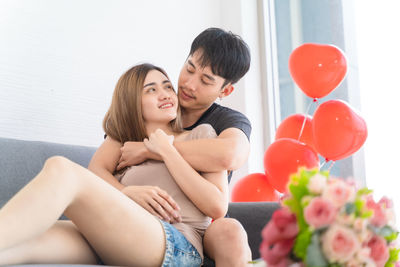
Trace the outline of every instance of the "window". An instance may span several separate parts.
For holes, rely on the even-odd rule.
[[[289,57],[292,51],[301,44],[308,43],[333,44],[343,50],[346,54],[348,70],[347,75],[341,85],[328,95],[318,100],[319,104],[331,99],[340,99],[347,102],[356,109],[360,109],[360,97],[355,38],[353,38],[355,27],[352,2],[337,0],[265,0],[264,5],[266,12],[266,26],[268,30],[266,39],[276,43],[270,46],[272,53],[276,55],[276,59],[267,64],[267,69],[274,74],[276,78],[273,86],[275,105],[280,108],[275,109],[275,124],[279,125],[280,121],[292,114],[301,113],[313,114],[317,106],[312,99],[306,96],[294,83],[289,73],[288,64]],[[335,162],[330,170],[333,175],[344,177],[354,176],[362,185],[365,181],[364,160],[363,148],[351,157]],[[322,169],[328,169],[332,162],[328,162]],[[321,158],[321,163],[325,160]]]

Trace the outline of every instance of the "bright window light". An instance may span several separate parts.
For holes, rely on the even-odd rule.
[[[400,47],[400,37],[399,33],[400,21],[398,10],[400,10],[400,2],[389,0],[375,1],[355,0],[355,7],[360,86],[361,90],[361,108],[363,116],[367,123],[369,136],[364,146],[365,150],[367,186],[374,190],[374,196],[379,197],[385,195],[393,199],[395,203],[398,225],[400,216],[400,171],[399,167],[400,133]]]

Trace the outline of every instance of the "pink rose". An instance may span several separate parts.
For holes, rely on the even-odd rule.
[[[389,250],[387,246],[386,241],[385,239],[377,235],[376,235],[371,238],[367,244],[367,246],[371,249],[370,256],[375,262],[377,267],[383,267],[386,263],[389,258]]]
[[[336,213],[337,215],[337,210],[335,206],[331,202],[320,197],[315,197],[309,203],[304,210],[304,216],[307,223],[313,227],[318,228],[326,226],[332,223],[335,219]]]
[[[350,229],[346,227],[342,226],[338,224],[332,224],[328,229],[322,236],[322,248],[325,255],[327,259],[331,262],[335,262],[344,263],[350,260],[360,248],[360,244],[355,233]]]
[[[297,223],[296,216],[287,209],[279,209],[274,212],[271,219],[262,231],[263,240],[260,246],[259,250],[262,258],[270,265],[281,266],[287,257],[293,247],[294,241],[298,233],[299,229]]]
[[[262,259],[268,263],[268,266],[274,266],[272,265],[280,266],[287,258],[287,256],[290,252],[294,244],[294,238],[290,239],[284,239],[273,244],[268,243],[264,240],[261,244],[260,249],[260,254]]]
[[[366,199],[366,207],[371,210],[373,211],[373,215],[371,219],[371,224],[377,227],[381,227],[385,226],[388,222],[388,219],[386,215],[385,208],[388,203],[385,200],[381,202],[377,203],[374,201],[372,195],[368,195]]]
[[[353,201],[355,197],[355,187],[339,179],[332,179],[332,177],[329,181],[327,186],[324,191],[322,195],[322,197],[327,199],[331,201],[336,207],[342,207],[345,203]]]
[[[361,264],[357,265],[359,266],[370,267],[376,267],[376,265],[374,261],[370,258],[370,251],[371,251],[369,247],[362,247],[356,254],[356,258]],[[355,266],[357,266],[356,264]]]
[[[378,203],[378,204],[382,206],[386,209],[391,209],[393,208],[393,204],[392,200],[388,198],[385,196],[383,197],[382,197]]]
[[[269,243],[274,243],[277,241],[284,239],[290,239],[296,237],[299,230],[295,214],[291,213],[287,208],[277,209],[273,214],[272,217],[268,224],[266,225],[262,231],[262,236],[265,241]]]

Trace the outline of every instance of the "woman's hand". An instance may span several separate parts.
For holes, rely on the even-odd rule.
[[[174,136],[172,135],[170,136],[166,134],[163,130],[159,129],[157,129],[154,133],[150,134],[149,139],[144,139],[144,143],[147,148],[148,149],[152,152],[158,154],[162,156],[162,152],[163,152],[173,147],[172,145],[174,140]]]
[[[122,192],[152,214],[156,216],[160,219],[170,223],[174,223],[181,222],[181,217],[179,213],[180,208],[170,195],[165,191],[156,186],[128,186],[124,188],[123,187]]]

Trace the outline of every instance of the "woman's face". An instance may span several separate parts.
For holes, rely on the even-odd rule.
[[[171,121],[176,118],[177,114],[177,109],[178,105],[177,96],[171,83],[167,77],[162,73],[157,70],[151,70],[147,75],[145,79],[143,88],[142,93],[142,112],[144,120],[147,123],[151,122],[162,123],[167,123]]]

